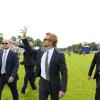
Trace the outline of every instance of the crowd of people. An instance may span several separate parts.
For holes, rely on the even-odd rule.
[[[23,45],[18,45],[19,48],[24,48],[23,58],[23,62],[21,62],[19,63],[19,57],[18,48],[15,49],[17,50],[12,50],[11,47],[11,41],[7,39],[3,39],[2,44],[2,48],[0,51],[0,100],[1,100],[2,91],[5,85],[6,84],[7,84],[11,91],[13,98],[13,100],[19,100],[19,96],[17,86],[17,81],[20,77],[19,75],[18,77],[18,72],[19,64],[22,64],[24,65],[25,69],[25,74],[23,88],[22,86],[21,93],[25,95],[25,91],[29,80],[29,82],[33,90],[36,90],[35,79],[38,77],[40,77],[39,84],[39,100],[48,100],[48,96],[50,95],[51,96],[51,100],[60,100],[58,99],[64,97],[65,94],[67,89],[67,79],[68,81],[67,68],[64,53],[61,52],[57,50],[56,46],[58,40],[56,35],[50,32],[46,33],[46,35],[44,38],[43,43],[43,47],[36,49],[33,48],[31,43],[29,42],[28,41],[26,37],[27,32],[27,28],[25,26],[23,30],[19,30],[22,35],[22,39]]]
[[[24,94],[28,83],[29,82],[33,90],[36,90],[35,79],[38,77],[40,77],[39,83],[39,87],[38,91],[39,95],[39,100],[48,100],[48,97],[50,94],[51,100],[60,100],[58,99],[64,97],[67,89],[68,76],[68,72],[64,53],[61,52],[57,50],[56,45],[57,47],[57,42],[58,40],[56,35],[50,32],[46,33],[46,35],[44,38],[43,43],[43,47],[39,48],[40,49],[35,49],[32,47],[32,43],[28,42],[27,38],[26,37],[27,31],[27,27],[23,27],[25,28],[24,29],[19,31],[22,35],[22,39],[23,45],[17,45],[18,47],[14,50],[11,49],[11,41],[7,39],[3,39],[2,44],[2,48],[0,51],[0,100],[1,100],[2,91],[5,85],[6,84],[7,84],[11,91],[13,98],[13,100],[19,100],[19,96],[17,86],[17,81],[20,77],[19,75],[18,77],[18,72],[19,64],[20,64],[24,65],[25,71],[24,83],[21,90],[21,93]],[[88,80],[90,80],[92,75],[93,70],[96,64],[96,69],[94,77],[95,80],[96,78],[96,89],[95,100],[100,100],[100,52],[97,52],[94,56],[88,74]],[[19,63],[19,55],[18,48],[24,48],[23,59],[23,61]],[[69,55],[71,54],[69,53],[68,53]]]

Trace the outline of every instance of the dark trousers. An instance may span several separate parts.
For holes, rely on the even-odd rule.
[[[51,100],[59,100],[59,90],[54,90],[56,91],[52,90],[50,82],[47,81],[41,78],[39,82],[39,100],[48,100],[48,97],[50,94]]]
[[[25,76],[24,79],[24,84],[22,88],[21,92],[25,92],[28,82],[28,80],[30,84],[32,88],[33,90],[35,86],[35,85],[34,81],[35,83],[34,70],[32,67],[34,66],[29,66],[31,67],[28,66],[26,70]]]
[[[96,89],[95,100],[100,100],[100,77],[99,75],[96,79]]]
[[[13,100],[18,100],[18,94],[17,85],[17,81],[16,80],[12,83],[8,83],[8,81],[5,76],[7,75],[2,75],[0,78],[0,100],[1,100],[1,96],[3,88],[4,88],[5,84],[7,84],[11,91],[13,98]]]

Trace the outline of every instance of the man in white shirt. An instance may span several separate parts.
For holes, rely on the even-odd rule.
[[[0,100],[1,100],[1,97],[2,91],[6,83],[8,85],[10,89],[13,96],[13,100],[18,100],[18,94],[17,85],[16,85],[18,77],[17,73],[19,64],[18,60],[18,56],[17,53],[16,53],[10,49],[10,41],[8,39],[5,39],[2,41],[2,45],[3,49],[0,53]]]
[[[43,41],[43,47],[45,48],[37,50],[33,50],[29,49],[29,44],[26,38],[25,39],[26,35],[27,28],[23,29],[25,30],[21,30],[21,34],[22,33],[24,38],[23,40],[24,46],[25,44],[26,51],[31,57],[33,54],[36,55],[36,75],[37,77],[41,77],[40,81],[39,82],[39,100],[47,100],[49,95],[51,96],[51,100],[59,100],[59,98],[64,97],[66,91],[67,85],[67,66],[66,66],[64,54],[60,52],[56,49],[57,41],[57,37],[56,35],[49,32],[50,33],[46,33],[46,35]]]

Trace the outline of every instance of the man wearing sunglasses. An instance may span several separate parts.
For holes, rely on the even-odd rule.
[[[10,45],[11,45],[9,40],[8,39],[4,39],[2,42],[2,47],[3,49],[0,53],[0,100],[1,100],[1,96],[3,88],[4,88],[5,84],[7,84],[10,89],[13,96],[13,100],[18,100],[18,96],[17,83],[18,76],[17,73],[19,64],[18,60],[18,56],[17,53],[16,53],[10,49]]]
[[[51,100],[59,100],[59,98],[64,97],[66,91],[67,85],[67,66],[66,66],[64,54],[60,52],[56,49],[57,41],[57,37],[56,35],[49,32],[50,33],[46,33],[46,35],[43,41],[43,49],[36,50],[32,50],[29,48],[29,44],[26,38],[22,40],[25,46],[26,50],[31,57],[33,54],[36,55],[36,76],[41,78],[39,82],[39,100],[47,100],[49,95],[51,96]],[[26,37],[26,33],[27,29],[26,26],[24,30],[21,30],[21,32],[23,35],[23,37]]]

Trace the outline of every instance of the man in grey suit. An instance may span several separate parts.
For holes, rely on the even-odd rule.
[[[56,35],[49,32],[50,33],[46,33],[46,36],[43,41],[43,47],[45,48],[37,50],[32,50],[29,48],[29,44],[26,38],[25,39],[26,35],[27,27],[26,29],[26,26],[24,30],[21,30],[21,34],[22,33],[24,38],[23,41],[23,42],[25,46],[26,51],[30,56],[34,55],[32,56],[36,55],[36,76],[41,78],[39,82],[39,100],[46,100],[48,99],[48,95],[52,96],[51,97],[51,100],[59,100],[59,98],[63,97],[65,94],[67,86],[67,66],[66,66],[64,54],[60,52],[56,49],[57,41],[57,37]]]
[[[18,54],[11,50],[10,47],[10,41],[7,39],[5,39],[2,41],[3,49],[4,50],[0,51],[0,100],[1,100],[1,97],[2,91],[6,83],[8,85],[10,89],[13,96],[13,100],[18,100],[18,95],[17,84],[18,74],[17,73],[19,64],[18,59]]]

